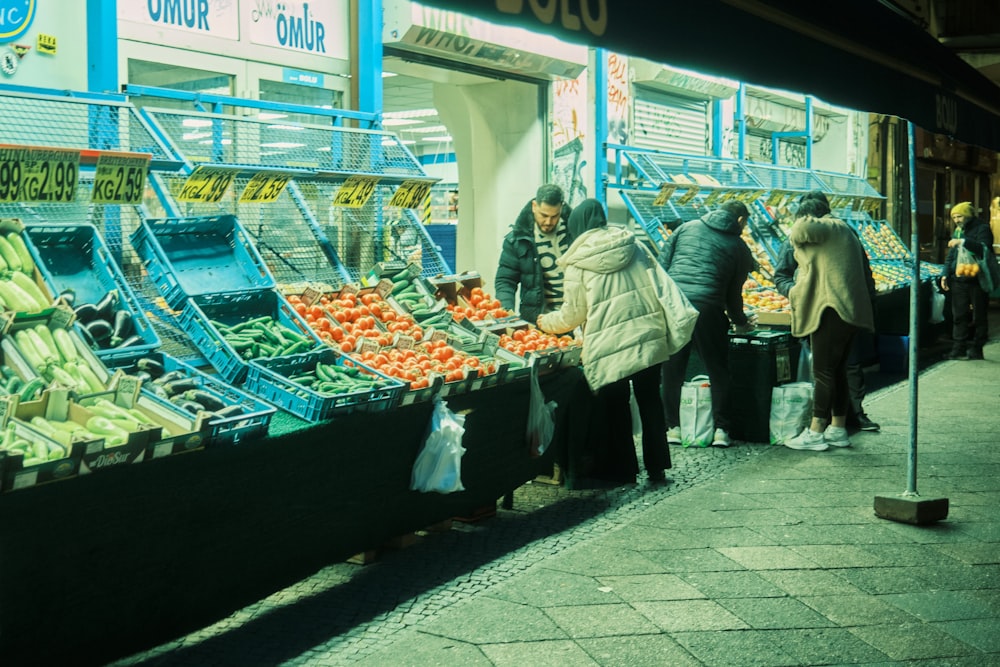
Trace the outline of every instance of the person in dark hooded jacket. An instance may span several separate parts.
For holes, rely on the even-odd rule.
[[[974,255],[980,258],[985,257],[994,262],[988,255],[993,253],[994,238],[989,224],[978,218],[971,202],[962,202],[951,208],[950,215],[956,226],[953,238],[949,240],[944,273],[940,280],[941,290],[951,293],[953,320],[953,346],[945,358],[953,360],[965,359],[984,360],[983,348],[988,339],[988,310],[990,294],[981,287],[978,276],[958,275],[957,262],[959,248],[963,246]],[[971,308],[971,329],[969,314]]]
[[[495,295],[505,309],[515,312],[515,304],[518,300],[520,318],[533,324],[539,315],[556,309],[561,305],[563,296],[563,270],[556,262],[572,241],[567,225],[570,208],[565,204],[563,191],[557,185],[547,184],[539,188],[534,198],[523,207],[511,229],[504,239],[495,278]]]
[[[716,446],[729,446],[731,425],[729,399],[731,381],[728,362],[728,331],[731,323],[744,330],[752,327],[743,309],[742,287],[747,275],[754,267],[753,257],[741,234],[750,214],[742,202],[729,200],[699,219],[683,223],[668,237],[660,257],[663,267],[699,313],[691,342],[663,364],[663,391],[668,441],[673,444],[680,444],[680,396],[692,347],[696,349],[706,367],[710,379],[713,414],[716,429],[712,444]]]

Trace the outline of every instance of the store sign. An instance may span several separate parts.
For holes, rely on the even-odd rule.
[[[433,184],[430,182],[415,180],[405,180],[397,189],[390,200],[389,206],[414,209],[420,208],[430,192]]]
[[[239,17],[237,3],[232,0],[119,0],[117,10],[119,19],[144,24],[196,33],[209,36],[235,40],[239,39]]]
[[[286,68],[282,68],[282,82],[294,84],[321,88],[325,87],[325,78],[323,74]]]
[[[200,166],[195,169],[182,186],[180,194],[176,197],[178,201],[193,202],[216,203],[220,201],[240,170],[236,169],[207,166]]]
[[[363,207],[374,192],[380,177],[356,176],[352,176],[347,178],[338,190],[334,197],[333,205],[342,207],[357,208]]]
[[[143,200],[146,176],[151,160],[151,154],[110,155],[102,154],[98,158],[95,170],[94,182],[91,197],[92,203],[107,204],[140,204]]]
[[[79,170],[80,151],[39,147],[0,146],[0,202],[69,202],[74,201]]]
[[[346,0],[331,0],[307,2],[292,0],[254,0],[248,4],[252,7],[249,40],[256,44],[297,51],[323,56],[345,59],[349,58],[347,30],[349,13]]]
[[[36,13],[36,0],[0,0],[0,43],[8,42],[18,38],[26,32],[30,26]]]
[[[239,203],[269,203],[277,200],[293,176],[289,174],[274,172],[259,172],[253,176],[240,195]]]

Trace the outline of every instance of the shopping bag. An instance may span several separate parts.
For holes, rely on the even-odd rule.
[[[995,254],[991,248],[986,248],[982,258],[976,257],[976,260],[979,267],[978,277],[981,288],[989,295],[993,293],[1000,285],[1000,265],[997,260]]]
[[[714,437],[714,421],[710,385],[708,375],[699,375],[682,384],[679,416],[680,422],[681,440],[684,447],[693,446],[706,447],[710,445]]]
[[[436,398],[427,435],[423,446],[416,458],[411,473],[411,489],[423,492],[435,492],[445,494],[465,490],[461,480],[461,460],[465,450],[461,443],[465,431],[464,426],[465,417],[452,412],[441,398]]]
[[[800,348],[797,370],[797,381],[811,383],[813,379],[812,370],[812,357],[811,348],[807,340],[804,340]]]
[[[554,401],[546,402],[538,380],[538,371],[537,364],[532,363],[530,367],[530,381],[529,409],[526,434],[530,454],[535,457],[541,456],[547,449],[552,439],[555,429],[555,421],[554,414],[558,404]]]
[[[784,444],[786,440],[796,436],[804,429],[811,419],[812,411],[813,385],[809,382],[793,382],[773,387],[769,425],[770,435],[770,443],[775,444]]]
[[[945,321],[944,309],[946,301],[944,293],[938,290],[933,290],[931,297],[931,310],[928,322],[931,324],[938,324]]]

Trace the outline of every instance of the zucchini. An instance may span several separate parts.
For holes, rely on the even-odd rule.
[[[0,297],[9,309],[16,312],[38,313],[41,309],[33,297],[26,292],[12,280],[0,280]]]
[[[0,254],[11,272],[20,272],[22,269],[22,263],[18,254],[10,242],[6,237],[0,236]]]
[[[44,389],[46,384],[44,378],[36,377],[23,385],[18,394],[21,401],[30,401],[35,400]]]
[[[57,328],[51,331],[52,337],[60,355],[65,361],[76,361],[79,357],[76,348],[69,333],[66,329]]]
[[[21,271],[27,275],[33,275],[34,271],[34,262],[21,235],[13,232],[8,232],[5,238],[13,248],[21,263]]]
[[[47,308],[50,304],[50,300],[39,286],[34,280],[23,273],[15,271],[11,276],[11,281],[29,295],[33,301],[37,304],[37,311]]]

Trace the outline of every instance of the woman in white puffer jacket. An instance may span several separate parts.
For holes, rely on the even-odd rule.
[[[630,382],[635,395],[642,424],[643,460],[651,482],[665,481],[664,470],[671,467],[660,388],[660,364],[669,357],[667,322],[658,295],[656,280],[670,280],[648,250],[638,243],[633,233],[623,227],[608,226],[602,203],[589,198],[573,209],[568,224],[573,243],[558,261],[564,270],[564,300],[561,309],[539,316],[537,326],[548,333],[564,333],[583,325],[583,367],[588,384],[605,405],[611,440],[632,439],[631,413],[628,406]]]

